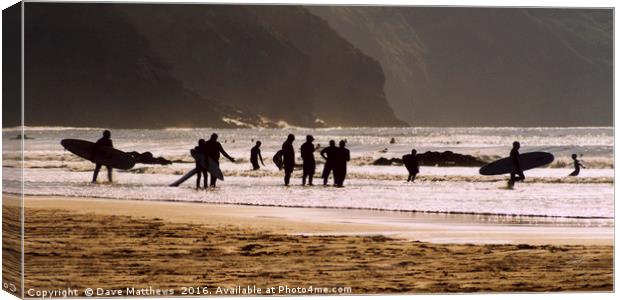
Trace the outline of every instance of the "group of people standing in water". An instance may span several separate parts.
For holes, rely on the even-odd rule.
[[[209,140],[200,139],[197,146],[190,151],[195,161],[197,173],[196,188],[200,188],[201,179],[205,180],[202,186],[207,187],[209,174],[209,164],[216,164],[219,171],[219,160],[221,155],[235,163],[235,158],[231,157],[223,148],[216,133],[213,133]],[[335,140],[329,140],[329,146],[320,150],[320,156],[324,158],[325,162],[322,174],[323,185],[327,187],[330,174],[333,174],[334,186],[343,188],[347,173],[347,163],[351,159],[350,152],[346,147],[346,140],[341,140],[337,148]],[[320,147],[313,144],[315,138],[311,135],[306,135],[306,141],[300,146],[300,153],[303,164],[302,185],[307,185],[313,186],[313,180],[316,169],[315,153]],[[281,149],[274,156],[274,161],[279,168],[284,170],[284,186],[290,186],[290,179],[295,167],[295,150],[293,145],[295,138],[294,134],[289,134]],[[519,160],[520,143],[515,141],[510,152],[510,157],[513,167],[508,183],[511,187],[518,181],[525,181],[525,176]],[[411,153],[403,156],[402,161],[409,173],[407,181],[413,183],[419,171],[419,166],[416,149],[412,149]],[[254,170],[260,169],[259,161],[265,167],[260,148],[262,143],[258,140],[250,152],[250,161]],[[92,151],[92,157],[101,147],[113,147],[110,130],[105,130],[102,137],[95,144]],[[571,154],[575,170],[568,176],[577,176],[581,168],[585,168],[577,158],[577,154]],[[97,163],[93,174],[92,183],[96,182],[102,164]],[[213,173],[208,186],[215,187],[218,178]],[[112,168],[106,165],[108,173],[108,180],[112,182]]]
[[[217,133],[213,133],[209,140],[200,139],[197,146],[192,151],[192,156],[194,157],[197,171],[196,187],[200,188],[201,177],[204,177],[204,187],[207,187],[209,163],[215,163],[219,165],[220,154],[222,155],[232,162],[236,160],[228,154],[223,148],[220,142],[217,141],[218,137]],[[212,174],[209,186],[216,187],[217,177]]]
[[[341,140],[336,148],[335,140],[331,140],[328,147],[321,150],[320,154],[326,161],[322,172],[323,186],[327,186],[329,177],[333,172],[334,186],[339,187],[343,187],[347,171],[347,163],[350,159],[350,152],[346,147],[346,140]],[[314,186],[313,181],[316,170],[315,152],[318,148],[313,144],[314,138],[312,135],[306,135],[306,142],[301,145],[300,152],[302,163],[302,185]],[[273,158],[279,168],[284,170],[284,185],[290,186],[290,179],[295,167],[295,150],[293,144],[295,137],[293,134],[289,134],[280,151],[279,150]],[[260,169],[259,158],[264,167],[263,159],[260,150],[261,142],[257,141],[255,146],[251,149],[250,156],[250,160],[254,170]]]

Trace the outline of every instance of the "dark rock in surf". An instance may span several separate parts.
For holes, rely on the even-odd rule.
[[[477,167],[486,164],[486,162],[474,156],[455,153],[451,151],[440,152],[428,151],[417,155],[418,161],[421,166],[458,166]],[[403,163],[401,158],[386,158],[382,157],[371,163],[374,165],[402,165]]]
[[[137,163],[148,164],[152,164],[167,165],[172,164],[172,161],[166,159],[162,157],[159,157],[155,158],[151,152],[147,152],[141,153],[134,151],[127,153],[133,156],[136,160]]]
[[[403,164],[402,159],[398,158],[393,158],[389,159],[382,157],[373,162],[372,164],[375,165],[387,166],[390,165],[401,165]]]
[[[418,155],[418,160],[421,165],[436,166],[464,166],[475,167],[484,165],[486,162],[480,159],[470,155],[465,155],[452,152],[453,151],[437,152],[428,151]]]

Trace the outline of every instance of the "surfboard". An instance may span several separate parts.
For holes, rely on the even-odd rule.
[[[224,180],[223,174],[220,168],[218,163],[210,157],[208,159],[208,167],[207,171],[213,176],[214,176],[220,180]],[[192,177],[197,173],[198,173],[198,169],[194,168],[179,179],[168,186],[177,187]],[[194,158],[199,160],[199,164],[202,159],[194,151],[190,151],[190,152]]]
[[[220,168],[219,167],[219,163],[210,157],[208,159],[208,172],[213,176],[214,176],[220,180],[224,180],[223,174]]]
[[[415,157],[411,154],[407,154],[402,157],[403,164],[410,173],[419,172],[419,165],[417,170],[413,164],[412,166],[412,161],[413,161]]]
[[[523,171],[543,166],[553,162],[554,157],[551,153],[543,152],[531,152],[527,153],[519,154],[519,163]],[[485,175],[496,175],[507,174],[513,171],[513,165],[512,161],[510,157],[506,157],[496,161],[492,162],[481,167],[478,174]]]
[[[78,156],[92,162],[118,169],[123,169],[125,170],[130,169],[136,164],[135,158],[131,155],[115,148],[107,147],[103,147],[98,150],[94,157],[92,156],[95,143],[88,141],[76,139],[62,139],[61,144],[65,149]]]
[[[280,150],[278,151],[277,151],[275,155],[274,155],[272,159],[274,163],[278,168],[280,171],[283,167],[283,152],[284,151]]]
[[[184,182],[196,174],[199,171],[195,168],[194,168],[179,179],[168,186],[175,187],[177,187]]]
[[[198,162],[200,166],[205,167],[205,163],[206,163],[204,159],[204,155],[202,155],[195,149],[191,149],[190,152],[191,156]]]

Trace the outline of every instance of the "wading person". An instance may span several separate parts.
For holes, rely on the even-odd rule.
[[[303,168],[302,185],[306,185],[306,179],[308,179],[308,185],[313,186],[313,177],[315,173],[316,165],[314,154],[315,148],[312,143],[314,139],[312,135],[306,135],[306,141],[301,147],[301,157],[303,161]]]
[[[260,165],[258,164],[259,158],[262,165],[265,166],[263,160],[261,153],[260,147],[262,143],[260,142],[262,141],[257,141],[254,147],[251,148],[250,159],[250,161],[253,167],[253,170],[257,170],[260,169]]]
[[[577,158],[577,154],[572,154],[571,158],[572,157],[575,170],[571,173],[570,172],[569,176],[578,176],[581,168],[586,168]]]
[[[513,168],[512,172],[510,174],[510,178],[508,184],[510,187],[514,186],[515,182],[518,181],[524,181],[525,177],[519,161],[519,154],[520,144],[518,141],[514,141],[516,142],[513,142],[513,147],[510,152],[510,156]]]
[[[339,148],[337,148],[336,154],[333,163],[334,182],[336,187],[344,187],[344,182],[346,177],[347,171],[347,163],[350,159],[350,151],[345,147],[346,143],[343,139],[339,143]]]
[[[290,178],[294,169],[295,159],[294,151],[293,142],[295,138],[293,134],[289,134],[286,141],[282,144],[282,161],[285,173],[284,180],[285,186],[289,186],[290,182]]]
[[[108,130],[104,130],[103,135],[95,144],[92,151],[93,160],[102,148],[113,148],[113,143],[111,139],[111,132]],[[97,181],[98,174],[102,166],[100,163],[96,163],[95,169],[93,174],[92,183],[96,183]],[[110,166],[106,166],[107,172],[108,182],[112,182],[113,178],[112,177],[112,169]]]
[[[204,139],[200,139],[197,146],[193,149],[191,151],[192,156],[195,160],[195,167],[197,171],[196,189],[200,189],[200,185],[201,177],[204,177],[204,185],[205,190],[208,186],[207,183],[208,181],[208,177],[206,161],[205,141]]]
[[[323,185],[326,186],[329,178],[330,173],[333,171],[333,167],[334,163],[333,161],[337,154],[336,152],[338,151],[334,140],[330,140],[329,142],[329,146],[323,149],[320,153],[320,155],[326,160],[322,174],[323,181]]]
[[[417,158],[417,153],[416,149],[412,149],[410,154],[405,155],[402,157],[403,163],[409,173],[407,182],[414,182],[414,181],[416,177],[419,172],[419,166]]]
[[[206,159],[211,158],[213,163],[217,164],[217,168],[219,168],[219,159],[221,154],[232,162],[236,160],[226,153],[221,144],[217,141],[218,137],[217,133],[213,133],[208,141],[205,142],[205,147]],[[215,188],[216,184],[217,178],[215,174],[211,174],[210,186]],[[207,168],[212,168],[209,161],[207,161]]]

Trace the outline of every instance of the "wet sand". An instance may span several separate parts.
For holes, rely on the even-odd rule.
[[[305,287],[351,287],[346,293],[468,292],[485,291],[613,291],[613,230],[580,226],[548,224],[524,224],[511,219],[480,222],[465,216],[429,216],[367,211],[245,206],[75,198],[29,197],[25,200],[26,228],[25,255],[26,289],[91,288],[151,288],[172,289],[179,295],[183,287],[209,286],[209,290],[215,292],[214,288],[253,285],[263,288],[274,286]],[[2,212],[11,217],[12,207],[5,205]]]
[[[613,245],[613,220],[605,219],[588,220],[564,218],[521,217],[459,214],[416,213],[355,209],[304,208],[242,205],[226,205],[182,202],[171,202],[59,197],[27,197],[25,201],[27,207],[31,208],[68,210],[80,213],[91,213],[152,218],[160,218],[166,221],[212,225],[231,225],[283,234],[306,235],[382,235],[394,238],[441,243],[503,243],[518,244],[523,243],[536,245],[553,244],[596,245]]]

